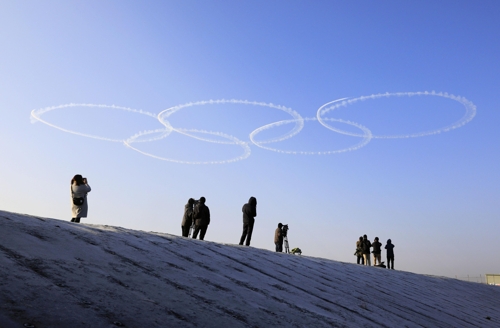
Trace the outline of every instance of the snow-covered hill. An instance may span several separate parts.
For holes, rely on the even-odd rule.
[[[161,233],[137,231],[117,227],[79,224],[0,211],[0,328],[31,326],[45,327],[308,327],[500,327],[500,288],[446,278],[434,277],[303,256],[276,253],[256,248],[202,241]],[[398,261],[412,260],[398,257]]]

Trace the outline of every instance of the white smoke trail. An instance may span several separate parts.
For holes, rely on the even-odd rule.
[[[58,130],[69,133],[84,137],[113,142],[123,142],[123,139],[115,139],[82,133],[75,131],[63,128],[54,124],[48,122],[42,119],[41,116],[43,114],[53,110],[72,107],[93,107],[110,109],[117,109],[136,113],[156,118],[156,115],[142,110],[138,110],[130,108],[113,105],[94,104],[78,103],[71,103],[57,106],[45,107],[46,108],[36,109],[31,111],[31,119],[32,123],[39,122],[43,123]]]
[[[189,132],[206,134],[210,134],[225,138],[232,140],[232,144],[241,146],[243,149],[243,154],[237,157],[231,159],[218,161],[187,161],[168,158],[163,157],[142,151],[132,146],[131,143],[135,141],[129,139],[123,142],[125,146],[143,155],[151,157],[160,160],[182,164],[223,164],[230,163],[238,161],[245,159],[249,157],[251,152],[250,148],[247,143],[237,139],[235,137],[218,132],[210,132],[201,130],[191,129],[178,129]],[[190,136],[190,135],[180,132],[183,134]],[[178,130],[174,130],[178,132]]]
[[[267,107],[280,110],[292,116],[292,119],[279,121],[259,127],[250,133],[249,137],[251,143],[260,148],[280,153],[302,155],[325,155],[357,150],[370,142],[372,138],[402,138],[419,137],[446,132],[464,125],[474,118],[476,111],[476,106],[466,98],[442,92],[425,92],[404,92],[375,94],[353,98],[342,98],[326,103],[319,108],[314,118],[303,118],[295,111],[284,106],[261,102],[232,99],[224,99],[192,102],[172,107],[161,111],[158,115],[141,110],[112,105],[92,104],[77,104],[73,103],[43,108],[31,111],[31,119],[33,123],[38,121],[64,132],[95,139],[114,142],[121,142],[127,147],[146,156],[165,161],[184,164],[222,164],[234,162],[248,158],[251,152],[249,147],[250,143],[242,141],[233,136],[218,132],[194,129],[174,128],[167,120],[171,115],[180,110],[188,107],[218,104],[238,104]],[[437,96],[447,98],[461,103],[467,111],[462,118],[451,125],[435,130],[404,135],[390,135],[374,136],[369,129],[357,123],[339,119],[322,117],[327,113],[342,107],[346,107],[359,101],[371,100],[386,97],[402,97],[405,96]],[[149,116],[157,119],[165,127],[162,129],[150,130],[139,132],[126,139],[114,139],[72,131],[48,122],[40,117],[46,112],[69,107],[92,107],[117,109]],[[186,161],[162,157],[142,151],[132,146],[131,144],[141,142],[148,142],[163,139],[175,132],[202,141],[227,145],[237,145],[243,147],[243,154],[237,157],[226,160],[216,161]],[[266,144],[287,140],[298,134],[303,129],[305,121],[317,121],[329,130],[346,135],[364,138],[354,146],[338,150],[320,151],[290,151],[264,146]],[[255,137],[262,131],[283,125],[295,123],[294,129],[278,137],[262,141],[256,141]],[[363,133],[352,133],[335,128],[327,124],[328,121],[343,123],[359,128]],[[217,136],[218,139],[203,137],[198,134]],[[224,142],[221,138],[229,140]]]
[[[253,131],[250,135],[250,139],[253,144],[261,148],[272,151],[280,153],[299,155],[326,155],[347,152],[356,150],[364,146],[369,143],[372,138],[371,131],[365,127],[359,124],[352,122],[339,119],[325,118],[322,120],[338,122],[350,125],[358,128],[363,131],[363,138],[360,142],[353,146],[346,148],[337,150],[323,151],[312,152],[310,151],[297,151],[293,150],[291,151],[281,150],[274,148],[262,146],[260,142],[255,141],[255,136],[262,131],[286,124],[292,123],[296,120],[285,120],[277,122],[272,123],[261,127]],[[317,121],[316,117],[311,118],[306,118],[302,120],[309,121]]]
[[[463,117],[459,120],[447,126],[438,129],[403,135],[373,135],[372,138],[383,138],[387,139],[392,138],[411,138],[431,135],[449,131],[460,127],[471,121],[476,114],[476,106],[470,101],[463,97],[441,92],[437,93],[434,91],[424,91],[422,92],[403,92],[389,93],[373,94],[369,96],[363,96],[351,99],[345,98],[340,99],[329,102],[323,105],[318,109],[316,117],[323,126],[333,131],[350,136],[361,137],[365,136],[362,134],[357,134],[334,128],[324,122],[322,116],[330,111],[343,107],[346,107],[359,101],[362,101],[376,99],[384,97],[401,97],[405,96],[409,97],[416,96],[437,96],[447,98],[459,102],[465,107],[466,111]]]
[[[169,136],[172,131],[172,129],[158,129],[154,130],[148,130],[137,133],[134,135],[130,137],[125,140],[122,140],[122,142],[132,143],[135,142],[148,142],[160,140],[168,136]],[[162,133],[160,136],[156,137],[151,137],[147,139],[138,139],[144,135],[155,134],[157,133]]]
[[[174,106],[164,110],[157,115],[159,122],[165,126],[166,130],[170,132],[174,131],[189,137],[202,141],[219,144],[232,145],[241,145],[244,149],[244,154],[238,157],[228,160],[219,161],[199,162],[177,160],[163,157],[144,152],[130,145],[142,136],[158,132],[158,130],[153,130],[141,132],[123,142],[126,146],[144,155],[158,159],[177,163],[188,164],[220,164],[233,162],[245,159],[250,155],[250,149],[247,143],[240,140],[234,137],[220,132],[192,129],[174,128],[166,119],[176,112],[182,109],[194,106],[198,106],[218,104],[240,104],[267,107],[281,110],[291,115],[294,119],[295,127],[287,133],[279,137],[272,139],[259,142],[266,143],[282,141],[292,137],[300,132],[304,125],[304,120],[297,112],[287,107],[270,103],[232,99],[220,99],[204,101],[192,102],[180,105]],[[231,141],[222,141],[219,139],[205,138],[195,134],[205,134],[225,138]],[[157,140],[165,136],[160,136]]]
[[[176,112],[184,108],[195,106],[211,105],[216,104],[239,104],[274,108],[285,112],[294,118],[295,126],[292,130],[285,134],[278,137],[260,142],[261,143],[269,143],[282,141],[292,137],[300,132],[304,125],[303,120],[299,113],[290,108],[280,105],[270,103],[233,99],[219,99],[217,100],[213,100],[192,102],[168,108],[159,113],[157,117],[159,121],[167,127],[171,127],[170,123],[166,119]],[[189,134],[184,132],[185,135],[204,141],[216,143],[229,144],[228,142],[222,142],[218,140],[203,138]],[[182,133],[180,130],[173,128],[173,130]]]

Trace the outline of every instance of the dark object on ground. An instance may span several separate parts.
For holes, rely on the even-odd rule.
[[[293,248],[291,251],[292,254],[297,254],[301,255],[302,252],[300,248]]]
[[[378,267],[386,268],[386,265],[385,265],[383,260],[380,264],[376,265],[373,266]]]

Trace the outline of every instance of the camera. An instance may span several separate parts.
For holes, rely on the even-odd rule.
[[[282,226],[282,236],[285,237],[287,236],[287,231],[289,230],[288,225],[289,224],[286,224]]]

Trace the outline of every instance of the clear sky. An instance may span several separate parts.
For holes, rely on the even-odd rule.
[[[0,209],[66,220],[71,219],[69,188],[71,178],[78,173],[87,177],[93,191],[89,194],[89,217],[82,222],[179,234],[184,205],[189,198],[205,196],[213,218],[205,239],[228,243],[238,243],[242,226],[241,206],[253,195],[258,203],[252,246],[273,250],[273,233],[278,222],[290,224],[290,247],[300,247],[305,254],[353,263],[356,239],[366,233],[371,241],[377,235],[384,244],[390,237],[395,245],[396,268],[419,273],[454,276],[500,273],[500,264],[495,253],[500,225],[500,153],[498,143],[500,88],[500,4],[496,1],[382,1],[183,1],[5,1],[0,4]],[[318,113],[321,106],[342,98],[356,99],[388,92],[388,96],[349,102]],[[93,105],[54,108],[71,103]],[[33,110],[47,125],[30,117]],[[229,103],[232,99],[260,104]],[[318,114],[331,129],[319,124]],[[444,94],[414,95],[426,91]],[[204,101],[226,99],[212,105]],[[400,138],[378,138],[382,136],[404,136]]]

